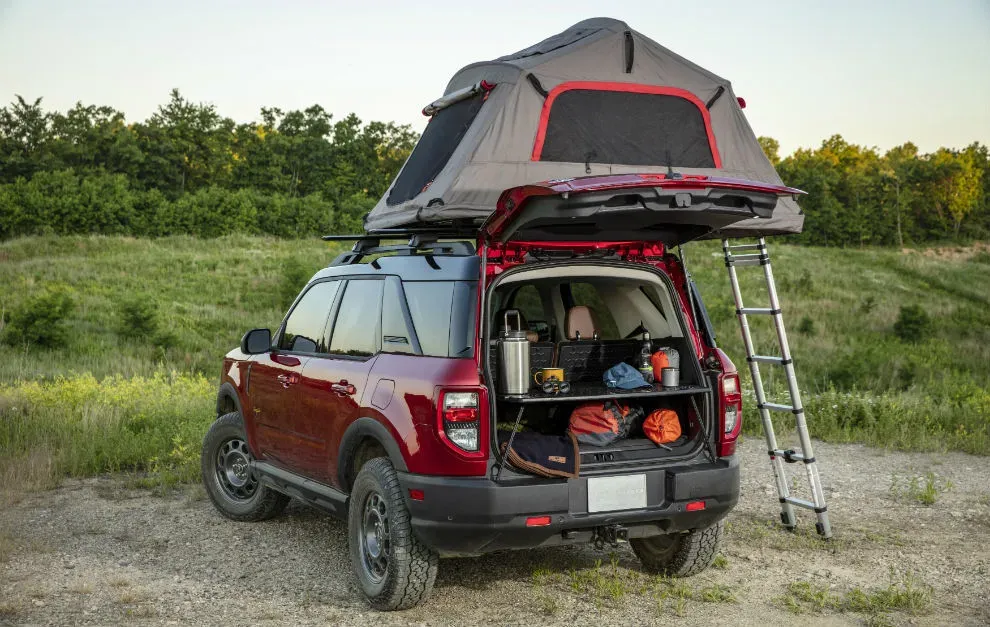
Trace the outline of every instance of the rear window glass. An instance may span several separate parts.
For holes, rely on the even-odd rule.
[[[715,167],[715,161],[701,109],[689,99],[674,95],[583,89],[572,89],[560,93],[553,101],[546,126],[543,144],[538,156],[539,161],[608,163],[635,165],[711,168]]]
[[[482,107],[486,91],[475,96],[458,102],[439,111],[431,119],[395,182],[386,200],[387,205],[395,205],[411,199],[423,192],[425,187],[432,182],[444,167]]]
[[[403,282],[403,288],[416,335],[423,355],[443,357],[473,357],[474,337],[474,312],[476,308],[476,283],[459,281],[439,282]]]

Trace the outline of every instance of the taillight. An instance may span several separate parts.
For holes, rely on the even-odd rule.
[[[720,457],[732,456],[735,452],[735,444],[742,427],[742,397],[739,377],[734,366],[727,356],[720,350],[716,349],[724,372],[718,377],[720,426],[718,452]]]
[[[438,426],[448,445],[458,451],[476,456],[484,456],[481,447],[482,423],[486,413],[484,404],[487,400],[477,391],[442,390],[438,400]]]

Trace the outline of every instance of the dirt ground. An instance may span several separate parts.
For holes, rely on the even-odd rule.
[[[235,523],[219,517],[198,485],[159,495],[129,487],[126,476],[69,481],[54,491],[8,496],[0,517],[0,624],[181,624],[532,625],[763,624],[801,621],[807,624],[990,624],[990,471],[987,459],[962,455],[888,453],[854,445],[818,445],[836,538],[827,544],[814,539],[812,515],[801,511],[803,526],[793,534],[776,527],[776,498],[761,441],[749,437],[742,445],[743,491],[740,506],[731,514],[719,566],[690,579],[673,581],[644,575],[628,546],[600,552],[590,547],[558,548],[442,560],[433,596],[421,608],[383,615],[369,610],[352,580],[343,523],[293,504],[284,516],[264,524]]]

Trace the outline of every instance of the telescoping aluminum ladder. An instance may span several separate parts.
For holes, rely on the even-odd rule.
[[[729,276],[744,346],[766,439],[767,447],[781,506],[781,521],[786,528],[793,529],[796,525],[795,506],[815,511],[817,517],[816,530],[823,537],[829,539],[832,535],[822,486],[815,459],[806,419],[771,268],[768,249],[764,238],[759,238],[757,243],[730,245],[727,239],[722,241],[725,261]],[[769,308],[746,307],[743,302],[736,267],[762,265],[769,299]],[[775,327],[780,353],[778,357],[755,354],[748,316],[771,316]],[[791,400],[790,404],[773,403],[767,400],[759,367],[761,363],[783,367]],[[771,417],[773,411],[787,412],[793,414],[801,450],[781,449],[778,445]],[[784,463],[802,463],[806,471],[813,501],[791,496]]]

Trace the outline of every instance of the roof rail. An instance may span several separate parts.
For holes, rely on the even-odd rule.
[[[378,233],[357,236],[345,235],[329,235],[322,238],[327,241],[355,241],[351,251],[341,254],[332,262],[331,266],[349,265],[361,263],[365,256],[392,253],[403,255],[425,254],[431,256],[473,256],[477,250],[471,241],[455,241],[439,242],[447,236],[431,233],[419,233],[410,235],[408,243],[382,246],[380,240],[399,237],[395,235],[382,234]]]

